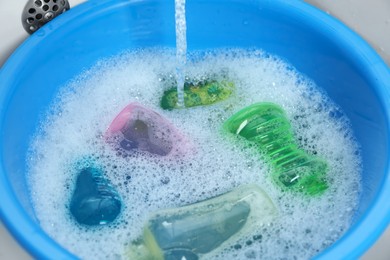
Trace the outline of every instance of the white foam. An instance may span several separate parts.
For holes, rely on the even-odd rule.
[[[309,258],[331,244],[348,229],[357,206],[360,187],[360,170],[358,145],[354,142],[345,117],[340,117],[340,111],[313,83],[299,74],[287,64],[258,50],[225,50],[190,54],[187,76],[200,79],[206,75],[222,73],[237,84],[233,97],[214,105],[166,112],[159,107],[160,98],[164,90],[163,85],[171,80],[175,70],[175,56],[173,51],[157,49],[131,52],[112,59],[103,61],[64,87],[48,113],[31,145],[29,182],[36,215],[45,231],[67,249],[84,259],[106,259],[121,258],[128,244],[140,235],[149,213],[162,208],[176,207],[209,198],[228,191],[241,184],[256,183],[270,195],[280,213],[279,218],[262,230],[256,230],[219,255],[219,259],[271,258],[276,259]],[[308,199],[293,193],[283,193],[271,183],[269,169],[255,149],[247,148],[231,140],[221,129],[222,123],[235,112],[253,103],[262,101],[275,102],[283,107],[291,120],[296,136],[304,149],[325,159],[330,167],[328,174],[330,185],[329,191],[320,197]],[[196,144],[196,152],[179,161],[145,156],[119,158],[112,149],[104,143],[103,134],[115,116],[129,103],[135,101],[141,103],[167,118]],[[106,175],[118,190],[122,198],[124,207],[117,220],[108,226],[89,228],[77,225],[70,215],[68,207],[75,183],[77,172],[76,163],[89,155],[104,166]],[[261,234],[261,240],[252,238]],[[330,115],[338,115],[336,120]]]

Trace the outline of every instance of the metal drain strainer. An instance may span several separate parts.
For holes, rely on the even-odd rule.
[[[23,11],[22,16],[22,23],[24,28],[29,34],[33,33],[45,24],[50,21],[57,16],[70,9],[70,6],[68,0],[29,0],[26,4]]]

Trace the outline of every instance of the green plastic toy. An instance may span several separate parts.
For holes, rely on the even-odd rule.
[[[224,80],[222,81],[210,80],[195,84],[186,82],[184,86],[184,103],[185,107],[189,107],[209,105],[225,100],[232,94],[235,87],[233,82],[228,81]],[[176,87],[172,87],[164,92],[162,99],[160,104],[162,108],[166,110],[170,110],[179,108],[178,104],[177,89]]]
[[[232,116],[224,123],[224,128],[229,132],[243,137],[249,141],[255,143],[267,160],[273,167],[272,179],[283,189],[289,189],[305,193],[311,195],[321,194],[329,187],[325,179],[328,167],[326,162],[319,158],[309,154],[300,148],[295,140],[291,126],[282,108],[274,103],[257,103],[243,109]]]

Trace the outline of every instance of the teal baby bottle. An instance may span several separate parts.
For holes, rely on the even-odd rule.
[[[92,226],[103,225],[108,224],[115,220],[121,211],[122,203],[118,193],[109,181],[109,180],[103,177],[103,172],[100,168],[94,167],[84,167],[79,173],[77,177],[76,186],[73,193],[70,204],[70,212],[78,223],[83,225]]]

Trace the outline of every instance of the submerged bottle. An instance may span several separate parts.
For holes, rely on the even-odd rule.
[[[106,133],[106,140],[110,143],[123,152],[128,154],[136,152],[147,152],[151,154],[162,156],[173,154],[183,154],[187,152],[187,148],[189,148],[189,143],[179,131],[166,119],[156,112],[137,103],[131,103],[124,108],[116,117],[110,125]]]
[[[108,224],[115,220],[121,210],[121,200],[117,192],[108,180],[104,178],[102,170],[95,167],[86,167],[80,171],[77,177],[76,186],[70,202],[70,212],[79,224],[91,226]]]
[[[185,82],[184,85],[184,106],[189,107],[209,105],[227,99],[232,93],[234,89],[234,83],[229,81],[224,80],[220,81],[214,80],[207,80],[202,82],[197,83]],[[179,108],[178,103],[178,95],[176,87],[172,87],[164,92],[160,105],[162,109],[169,110]]]
[[[243,109],[232,116],[224,123],[224,128],[229,132],[241,136],[255,144],[273,167],[272,179],[283,188],[291,189],[311,195],[319,194],[325,191],[329,187],[325,179],[328,166],[325,161],[317,157],[308,154],[303,150],[299,148],[297,143],[294,138],[291,126],[282,108],[275,103],[257,103]]]
[[[156,260],[168,260],[179,259],[194,260],[199,258],[204,255],[210,256],[217,253],[227,247],[230,242],[235,242],[249,231],[249,232],[264,224],[269,223],[277,214],[274,206],[267,194],[255,185],[245,185],[225,194],[200,202],[186,206],[177,208],[162,210],[150,217],[144,229],[143,237],[132,243],[128,253],[129,259]]]

